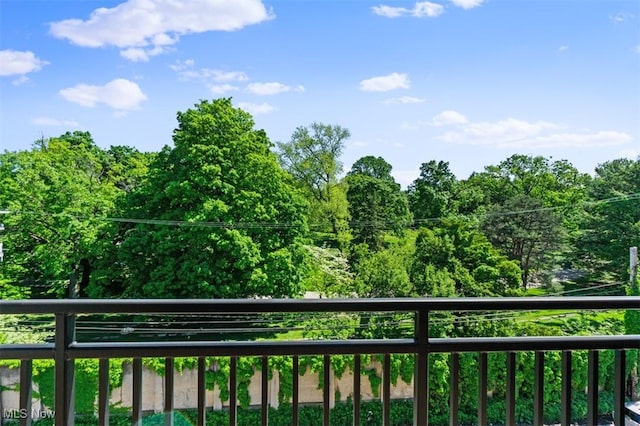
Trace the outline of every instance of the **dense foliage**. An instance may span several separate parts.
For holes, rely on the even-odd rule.
[[[295,129],[289,142],[272,143],[264,131],[256,129],[251,115],[233,106],[230,98],[201,102],[178,115],[172,144],[155,153],[142,153],[129,146],[99,147],[88,132],[75,132],[36,141],[30,150],[0,153],[0,239],[4,251],[0,269],[0,298],[66,297],[71,282],[80,283],[80,297],[215,298],[256,297],[299,297],[306,291],[329,297],[471,297],[524,295],[527,287],[551,286],[555,271],[577,269],[583,277],[617,283],[620,295],[628,277],[628,247],[640,244],[640,160],[618,159],[598,165],[593,177],[578,172],[569,162],[517,154],[466,179],[455,178],[447,162],[425,159],[418,178],[404,191],[392,176],[392,166],[381,157],[365,156],[354,163],[349,173],[343,174],[341,155],[350,132],[341,126],[316,123]],[[450,314],[438,318],[429,332],[436,336],[528,335],[553,333],[545,323],[526,323]],[[352,316],[320,318],[304,324],[306,337],[395,337],[402,319]],[[597,317],[563,322],[562,332],[620,332],[622,321],[601,321]],[[447,360],[433,357],[431,385],[435,405],[447,400]],[[627,317],[627,329],[637,333],[637,315]],[[552,401],[558,388],[552,376],[546,398]],[[461,402],[463,409],[474,412],[473,394]],[[476,361],[464,358],[462,371],[473,371]],[[330,332],[318,333],[318,325],[331,323]],[[226,382],[226,376],[212,377],[212,383]],[[15,341],[0,333],[0,342]],[[638,294],[637,286],[630,286],[628,293]],[[399,360],[397,371],[409,368]],[[380,379],[369,371],[372,384]],[[526,422],[528,413],[519,413],[519,418]],[[445,418],[444,411],[431,414]]]

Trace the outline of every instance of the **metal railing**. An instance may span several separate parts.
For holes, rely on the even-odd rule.
[[[33,300],[0,301],[0,315],[50,314],[55,316],[55,337],[53,343],[0,345],[0,359],[21,360],[21,383],[31,383],[31,362],[35,359],[55,359],[55,425],[71,425],[74,421],[73,391],[74,383],[74,360],[84,358],[99,359],[98,419],[101,425],[109,424],[109,358],[133,358],[133,424],[140,424],[142,417],[142,357],[165,357],[166,371],[172,371],[175,357],[198,356],[198,424],[205,424],[205,356],[230,356],[229,401],[230,425],[237,423],[237,360],[239,356],[262,356],[262,424],[268,424],[267,374],[268,356],[293,355],[293,381],[292,424],[298,424],[298,357],[304,355],[324,355],[324,383],[329,383],[330,355],[341,354],[355,355],[355,372],[360,370],[360,354],[383,354],[382,407],[382,424],[390,425],[390,354],[414,354],[414,425],[428,425],[428,358],[431,353],[450,353],[450,425],[458,424],[460,353],[478,353],[478,425],[487,425],[487,352],[506,352],[506,400],[505,425],[515,425],[516,377],[516,351],[535,351],[534,372],[534,424],[541,425],[543,421],[543,404],[545,351],[562,351],[562,367],[561,424],[571,424],[572,381],[572,350],[588,350],[587,424],[596,426],[598,419],[598,358],[600,350],[615,350],[614,421],[624,425],[626,350],[640,348],[640,335],[434,338],[429,337],[430,314],[445,312],[479,312],[547,310],[607,310],[640,309],[640,297],[529,297],[516,298],[337,299],[183,300]],[[412,337],[406,338],[341,340],[189,341],[96,342],[77,342],[75,338],[75,319],[77,315],[116,314],[190,315],[224,314],[245,315],[310,312],[323,313],[360,313],[405,312],[413,317]],[[164,393],[167,424],[171,424],[173,408],[173,379],[167,375]],[[353,407],[354,424],[360,424],[360,374],[354,374]],[[31,386],[20,386],[20,409],[30,410]],[[323,386],[323,424],[329,425],[329,386]]]

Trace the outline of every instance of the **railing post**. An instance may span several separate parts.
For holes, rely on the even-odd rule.
[[[515,426],[515,420],[516,416],[515,413],[516,391],[516,352],[508,352],[506,355],[507,359],[506,366],[507,366],[506,387],[506,415],[505,424],[508,426]]]
[[[165,426],[174,426],[174,378],[175,362],[173,357],[169,357],[165,359],[165,371],[164,402]]]
[[[67,350],[75,339],[75,315],[63,313],[59,313],[55,315],[55,382],[55,405],[56,417],[55,422],[56,426],[70,426],[74,424],[74,360],[67,360]]]
[[[109,426],[109,403],[110,399],[109,376],[109,367],[110,359],[100,359],[99,362],[98,408],[98,424],[102,426]]]
[[[572,412],[571,408],[572,402],[572,355],[571,351],[563,351],[561,361],[562,378],[561,387],[561,426],[570,426],[572,418]]]
[[[625,425],[625,408],[626,368],[626,350],[616,350],[615,355],[614,403],[614,425]]]
[[[588,356],[588,379],[587,402],[587,426],[597,426],[598,422],[598,378],[599,370],[598,366],[599,358],[599,352],[595,350],[590,350]]]
[[[460,361],[458,353],[451,353],[450,378],[450,394],[449,398],[450,414],[450,426],[458,426],[459,422],[458,420],[459,400],[459,383]]]
[[[543,424],[544,420],[544,371],[545,353],[540,351],[535,351],[534,380],[534,393],[533,404],[534,406],[533,421],[535,425]]]
[[[360,411],[361,389],[361,358],[360,354],[354,354],[354,367],[353,372],[354,376],[353,395],[353,426],[360,426]]]
[[[32,422],[32,415],[31,417],[32,409],[32,360],[22,360],[20,364],[20,407],[21,413],[24,412],[28,414],[25,416],[20,416],[19,426],[31,426]],[[4,413],[2,413],[3,417]]]
[[[480,352],[478,355],[478,367],[479,371],[478,384],[478,417],[477,421],[479,426],[487,426],[487,383],[488,357],[486,352]]]
[[[417,347],[415,356],[414,371],[414,426],[424,426],[428,424],[428,373],[429,375],[428,362],[429,351],[428,342],[428,324],[429,310],[418,310],[415,316],[414,337]]]
[[[382,395],[383,418],[382,421],[383,426],[390,426],[390,389],[391,385],[390,380],[391,375],[390,374],[391,364],[390,360],[391,354],[384,354],[383,363]]]
[[[134,358],[132,366],[132,418],[134,426],[141,426],[142,422],[142,379],[143,373],[142,358]]]

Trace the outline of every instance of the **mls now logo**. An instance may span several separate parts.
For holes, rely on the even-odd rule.
[[[32,410],[30,411],[26,409],[5,409],[2,414],[4,419],[38,419],[55,418],[55,412],[50,410]]]

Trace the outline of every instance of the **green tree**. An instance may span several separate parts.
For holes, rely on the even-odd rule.
[[[420,175],[409,187],[407,191],[410,208],[415,220],[419,221],[425,219],[442,218],[451,213],[454,208],[454,187],[457,182],[454,174],[450,171],[448,162],[430,160],[430,161],[422,164],[420,168]]]
[[[398,234],[411,222],[411,217],[406,196],[391,175],[391,165],[380,157],[366,156],[356,161],[345,179],[348,187],[347,197],[351,219],[351,225],[354,235],[354,243],[366,243],[373,251],[382,248],[382,234],[384,230],[390,230]]]
[[[529,282],[533,272],[551,266],[554,259],[554,255],[560,249],[563,238],[563,229],[560,217],[551,210],[543,208],[541,200],[528,196],[517,196],[508,200],[502,205],[489,209],[482,221],[482,229],[492,243],[501,250],[512,260],[517,260],[522,270],[522,280],[525,288]]]
[[[21,296],[41,296],[63,295],[71,275],[76,275],[83,289],[87,286],[91,270],[91,254],[97,238],[106,223],[103,219],[112,212],[119,191],[105,172],[106,154],[96,145],[88,132],[63,133],[60,137],[38,140],[30,151],[6,152],[0,155],[0,205],[11,213],[5,216],[4,246],[7,253],[1,267],[3,281],[25,286],[26,290]]]
[[[293,133],[289,142],[281,142],[277,144],[280,162],[283,168],[289,172],[304,191],[310,203],[310,218],[313,223],[329,222],[332,233],[336,235],[347,231],[348,210],[346,199],[346,188],[339,184],[339,176],[342,172],[342,165],[340,157],[344,148],[344,141],[350,137],[350,131],[338,125],[328,125],[315,122],[307,127],[298,127]]]
[[[230,99],[202,101],[193,108],[177,114],[178,126],[173,135],[174,148],[165,147],[151,164],[148,177],[139,188],[128,194],[126,216],[144,223],[124,224],[113,237],[112,244],[116,247],[120,277],[104,274],[94,282],[94,295],[114,296],[113,288],[125,287],[124,295],[130,297],[178,298],[207,297],[227,298],[257,296],[283,297],[298,294],[304,273],[305,251],[300,242],[306,231],[306,204],[294,188],[290,175],[281,169],[265,132],[254,128],[253,118],[247,113],[233,107]]]
[[[625,282],[628,276],[628,253],[629,247],[640,245],[640,160],[616,159],[599,165],[595,170],[596,174],[588,188],[589,197],[591,202],[585,205],[586,214],[580,226],[580,231],[575,240],[576,262],[581,266],[599,275],[608,275]]]
[[[416,239],[415,250],[410,268],[410,277],[416,295],[426,296],[467,297],[496,296],[516,294],[521,284],[521,271],[516,262],[509,259],[498,251],[477,228],[474,224],[456,219],[444,219],[440,224],[431,228],[420,228]]]

